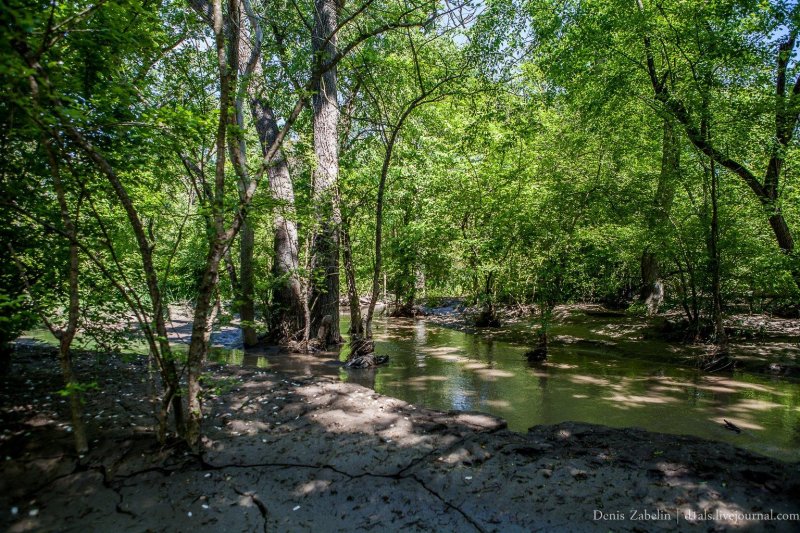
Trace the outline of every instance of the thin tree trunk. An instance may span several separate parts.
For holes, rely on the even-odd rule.
[[[232,293],[234,294],[238,294],[239,284],[237,272],[231,256],[230,249],[228,249],[224,256],[225,264],[228,275],[230,281]]]
[[[253,270],[254,238],[254,230],[249,220],[245,220],[242,224],[240,232],[240,248],[239,309],[244,346],[249,347],[255,346],[258,342],[257,334],[254,326],[255,316]]]
[[[83,419],[82,398],[78,381],[73,370],[71,355],[71,346],[77,331],[78,320],[80,316],[79,299],[79,249],[77,243],[77,227],[70,214],[65,191],[61,178],[58,165],[58,161],[49,142],[45,140],[44,144],[48,154],[51,172],[60,209],[61,218],[66,232],[70,235],[69,252],[68,283],[69,302],[68,307],[68,318],[66,328],[59,330],[50,328],[59,341],[59,358],[65,387],[69,395],[71,419],[76,453],[85,453],[88,449],[88,441]]]
[[[159,440],[165,440],[166,414],[172,408],[176,429],[179,435],[183,435],[185,431],[184,409],[179,385],[174,357],[169,344],[161,292],[152,254],[153,249],[146,235],[144,227],[132,202],[123,184],[111,165],[78,130],[65,121],[65,130],[68,135],[89,157],[107,178],[126,214],[136,239],[152,307],[152,319],[155,325],[155,335],[149,330],[149,326],[142,316],[144,329],[150,348],[157,360],[164,384],[164,392],[159,423]]]
[[[207,357],[211,330],[210,320],[212,312],[212,297],[218,281],[218,267],[224,251],[224,243],[217,241],[210,247],[206,260],[206,265],[194,309],[192,332],[187,360],[187,383],[188,413],[186,435],[186,441],[195,450],[199,442],[202,417],[202,404],[200,399],[202,370]]]
[[[238,39],[241,28],[230,20],[224,20],[221,0],[214,0],[212,4],[212,18],[220,80],[219,101],[219,119],[216,136],[216,161],[213,194],[210,200],[214,228],[210,228],[209,246],[204,269],[195,304],[191,338],[187,360],[187,381],[188,411],[186,435],[186,442],[193,449],[198,449],[202,421],[201,386],[202,369],[207,357],[211,325],[210,318],[213,293],[218,283],[219,265],[229,243],[230,232],[224,230],[224,208],[227,129],[230,121],[229,110],[233,103],[231,91],[237,79],[236,59],[238,55]],[[229,0],[228,17],[240,11],[238,0]],[[226,32],[230,32],[231,37],[226,44]]]
[[[379,183],[377,196],[375,220],[376,224],[375,237],[375,261],[373,274],[371,295],[366,317],[365,326],[367,339],[372,337],[372,324],[374,312],[380,291],[380,276],[382,268],[382,238],[383,216],[383,209],[385,190],[385,186],[392,155],[394,145],[400,128],[396,127],[392,132],[386,147]]]
[[[348,295],[350,311],[350,325],[349,332],[352,338],[362,338],[364,334],[363,324],[360,309],[360,302],[356,283],[355,268],[352,256],[352,252],[349,231],[349,220],[343,219],[341,234],[342,249],[344,265],[348,288]]]
[[[712,211],[711,216],[709,245],[710,265],[712,280],[712,317],[714,328],[714,342],[721,348],[727,348],[727,337],[723,322],[723,311],[721,291],[720,262],[719,237],[718,196],[718,177],[714,161],[710,160],[711,200]]]

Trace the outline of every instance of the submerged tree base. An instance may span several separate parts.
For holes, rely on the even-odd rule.
[[[371,354],[352,358],[344,365],[349,368],[371,368],[388,363],[389,359],[388,355],[380,355]]]
[[[490,308],[483,308],[477,316],[474,322],[474,326],[482,328],[485,327],[500,327],[501,323],[497,316],[495,309],[492,307]]]
[[[525,355],[529,362],[540,362],[546,360],[548,353],[548,338],[547,333],[541,331],[538,335],[538,341],[536,347],[528,351]]]

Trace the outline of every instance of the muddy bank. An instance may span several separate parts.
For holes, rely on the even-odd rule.
[[[10,377],[3,378],[1,397],[0,527],[9,531],[254,531],[419,530],[423,531],[638,530],[727,527],[735,524],[781,531],[797,530],[798,521],[767,521],[736,515],[753,512],[800,513],[800,466],[757,456],[729,445],[692,438],[574,423],[535,427],[527,434],[509,432],[501,419],[478,413],[429,411],[356,385],[308,375],[289,375],[232,367],[210,366],[211,381],[207,387],[204,454],[195,457],[176,447],[159,448],[153,441],[145,362],[83,353],[77,364],[82,377],[96,380],[101,388],[87,397],[86,412],[92,450],[83,458],[72,455],[66,403],[54,392],[61,387],[53,351],[28,349],[16,355]],[[642,511],[636,520],[628,517],[631,510]]]
[[[624,357],[630,357],[690,367],[698,366],[698,361],[713,347],[700,343],[695,344],[683,342],[680,328],[681,314],[673,311],[651,319],[629,315],[622,311],[610,310],[598,304],[572,304],[557,306],[553,312],[549,343],[550,347],[610,353]],[[725,327],[729,334],[729,348],[738,369],[756,373],[796,378],[800,377],[800,320],[764,315],[735,314],[725,317]],[[501,328],[476,328],[473,323],[478,309],[463,306],[456,300],[452,300],[439,307],[425,307],[426,319],[436,324],[495,340],[535,347],[539,325],[532,316],[532,307],[497,307]]]

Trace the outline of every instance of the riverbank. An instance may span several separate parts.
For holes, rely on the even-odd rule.
[[[28,348],[15,355],[11,376],[3,378],[0,406],[2,425],[0,476],[0,526],[9,531],[151,530],[156,531],[259,531],[408,530],[470,531],[549,530],[646,530],[688,527],[687,515],[699,528],[741,526],[795,531],[799,521],[764,521],[762,517],[742,518],[746,512],[800,513],[800,465],[769,459],[729,445],[695,438],[575,423],[536,427],[526,434],[507,431],[504,420],[480,413],[431,411],[382,395],[368,388],[323,377],[220,365],[210,366],[203,456],[188,455],[178,447],[158,447],[152,434],[145,362],[81,353],[76,365],[84,379],[95,379],[100,387],[87,396],[86,413],[92,450],[83,458],[71,454],[67,404],[54,392],[62,387],[53,350]],[[641,511],[631,520],[630,510]]]

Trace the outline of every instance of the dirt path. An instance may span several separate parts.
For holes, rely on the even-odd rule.
[[[107,358],[99,364],[91,355],[80,358],[80,372],[97,380],[102,389],[89,395],[86,407],[92,451],[81,459],[70,453],[67,406],[54,391],[60,387],[54,353],[42,350],[28,350],[16,356],[11,376],[3,379],[0,395],[0,528],[9,531],[421,531],[644,530],[684,528],[702,530],[735,526],[795,532],[800,522],[741,518],[737,513],[800,513],[800,466],[754,455],[731,446],[691,438],[573,423],[536,427],[526,435],[507,431],[503,420],[477,413],[429,411],[359,386],[311,376],[290,376],[231,367],[214,367],[209,392],[203,457],[156,446],[148,425],[151,421],[143,362]],[[629,516],[632,510],[642,513],[634,520]]]

